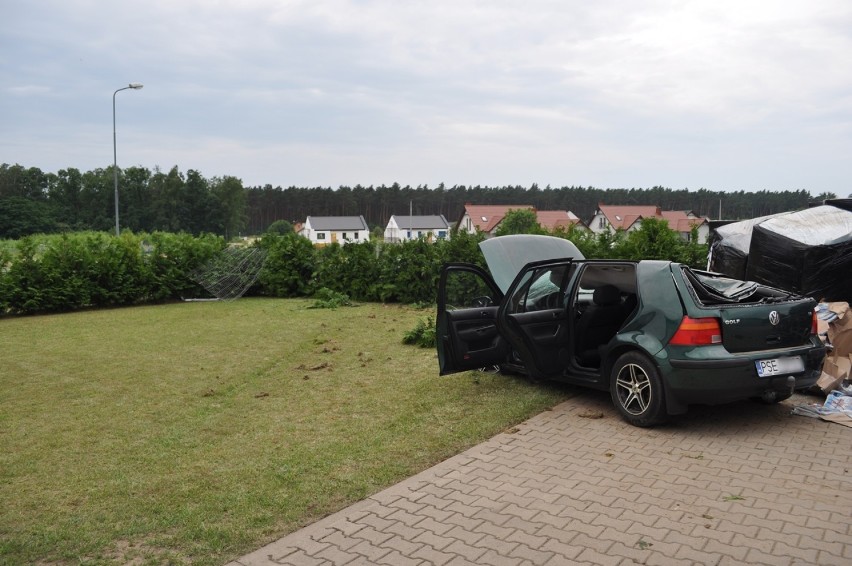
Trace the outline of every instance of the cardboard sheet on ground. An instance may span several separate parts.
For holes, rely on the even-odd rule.
[[[821,415],[820,419],[831,422],[843,425],[843,426],[852,427],[852,417],[847,414],[843,413],[831,413],[833,414]]]

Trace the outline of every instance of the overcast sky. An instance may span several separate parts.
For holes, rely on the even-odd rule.
[[[470,1],[340,0],[0,0],[0,163],[18,163],[51,172],[70,167],[86,170],[112,165],[112,92],[134,81],[145,86],[116,95],[118,166],[196,169],[206,177],[234,175],[247,185],[318,186],[401,184],[582,186],[728,190],[808,190],[814,195],[828,191],[844,197],[852,192],[852,3],[848,0],[719,0],[697,1],[585,0]]]

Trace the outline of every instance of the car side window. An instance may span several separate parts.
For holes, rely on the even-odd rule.
[[[567,265],[552,265],[531,270],[524,274],[522,281],[518,286],[510,301],[510,313],[520,313],[565,307],[565,299],[564,290]]]
[[[448,273],[445,287],[446,309],[451,310],[495,306],[499,304],[499,299],[480,275],[471,271],[463,270],[453,270]]]

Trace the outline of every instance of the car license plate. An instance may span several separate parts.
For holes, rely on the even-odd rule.
[[[787,357],[785,358],[780,358],[761,360],[755,362],[757,372],[759,377],[767,377],[776,375],[796,373],[803,371],[804,367],[803,361],[801,357]]]

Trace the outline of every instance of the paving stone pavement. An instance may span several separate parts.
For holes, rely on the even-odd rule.
[[[693,407],[688,414],[663,427],[640,430],[620,420],[606,393],[587,391],[499,435],[371,497],[230,563],[228,566],[300,565],[536,565],[807,564],[852,565],[852,428],[789,413],[794,404],[818,402],[817,398],[798,395],[772,408],[749,402],[717,407]]]

